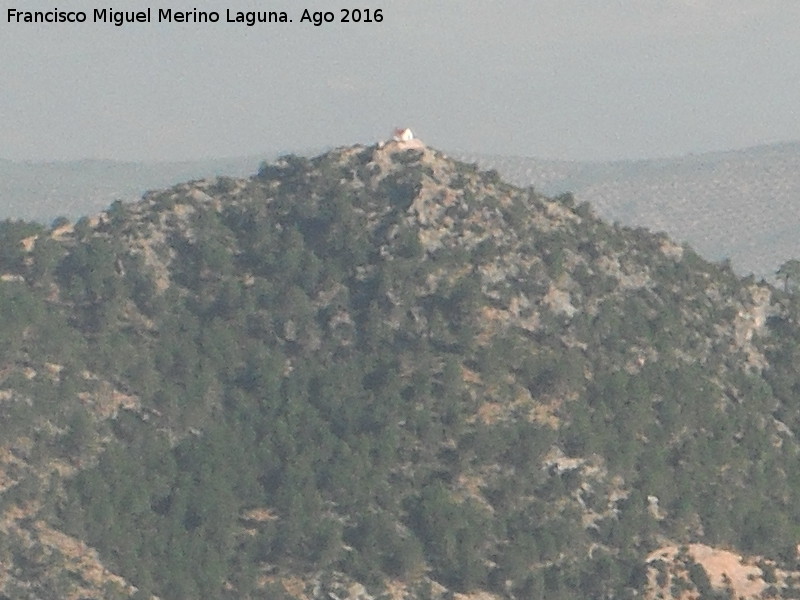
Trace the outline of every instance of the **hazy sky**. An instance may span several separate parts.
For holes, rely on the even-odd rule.
[[[175,160],[291,151],[373,141],[386,137],[395,125],[409,126],[426,142],[441,149],[572,159],[639,158],[738,148],[766,142],[800,140],[800,1],[796,0],[369,0],[313,3],[245,0],[149,0],[106,2],[99,0],[0,0],[0,158],[36,160],[90,158]],[[7,10],[85,10],[91,22],[93,8],[138,9],[157,8],[217,10],[225,21],[225,10],[287,10],[293,24],[125,24],[9,24]],[[353,6],[383,10],[383,23],[301,25],[302,9],[334,11]]]

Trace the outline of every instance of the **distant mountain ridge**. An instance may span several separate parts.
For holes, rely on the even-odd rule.
[[[484,168],[493,168],[516,185],[531,185],[545,194],[573,193],[579,202],[589,201],[601,217],[630,226],[642,226],[655,231],[664,231],[677,240],[687,242],[709,260],[730,259],[736,272],[770,278],[781,263],[790,258],[800,256],[800,210],[800,142],[789,142],[722,152],[716,152],[672,158],[602,162],[577,162],[528,158],[478,155],[459,155],[459,159],[477,162]]]
[[[482,168],[495,169],[513,184],[533,187],[544,194],[573,193],[579,202],[588,201],[603,219],[664,232],[679,241],[689,243],[704,257],[717,261],[729,258],[736,272],[770,278],[781,263],[800,254],[800,210],[800,141],[670,158],[600,162],[572,161],[452,152],[456,159],[479,163]],[[163,188],[176,182],[224,175],[236,177],[252,175],[262,161],[277,157],[273,155],[160,163],[87,160],[60,162],[20,162],[0,160],[0,218],[25,219],[48,223],[60,215],[73,219],[100,211],[116,200],[135,201],[148,190]]]
[[[0,160],[0,196],[3,200],[0,209],[0,218],[32,220],[47,223],[60,216],[74,219],[99,212],[116,200],[126,202],[139,200],[146,191],[165,187],[179,181],[205,178],[219,175],[246,176],[256,171],[261,160],[270,157],[240,157],[236,158],[170,162],[130,162],[92,159],[44,162]]]

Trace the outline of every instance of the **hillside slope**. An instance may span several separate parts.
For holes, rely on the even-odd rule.
[[[725,152],[710,153],[673,158],[601,163],[558,161],[509,157],[469,156],[464,159],[478,162],[482,167],[496,169],[511,182],[524,186],[531,185],[546,193],[572,192],[579,200],[590,202],[602,218],[626,225],[645,227],[654,231],[666,231],[672,238],[690,243],[702,256],[715,261],[730,259],[736,271],[743,274],[753,273],[758,277],[772,277],[779,266],[788,259],[800,256],[800,212],[797,207],[800,190],[800,143],[786,143]]]
[[[249,179],[219,178],[182,184],[54,230],[26,223],[4,223],[0,241],[0,402],[0,592],[10,598],[446,598],[610,598],[711,593],[718,579],[703,547],[751,554],[775,595],[793,597],[800,500],[798,426],[799,299],[709,262],[663,235],[609,225],[567,196],[546,198],[421,145],[394,143],[341,148],[315,158],[284,157]]]

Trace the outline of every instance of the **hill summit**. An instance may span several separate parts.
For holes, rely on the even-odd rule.
[[[735,275],[728,266],[708,263],[664,235],[607,224],[567,195],[549,199],[417,143],[343,147],[311,159],[286,155],[249,178],[217,178],[181,184],[73,223],[59,222],[52,228],[6,221],[0,232],[0,439],[0,593],[9,598],[349,598],[680,598],[718,595],[796,597],[800,453],[796,437],[800,303],[795,295]]]

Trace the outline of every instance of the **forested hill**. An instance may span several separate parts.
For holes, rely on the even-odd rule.
[[[327,599],[567,599],[578,598],[799,597],[795,567],[800,515],[799,394],[800,306],[792,277],[783,291],[736,276],[727,266],[708,263],[667,237],[604,223],[568,195],[549,199],[413,142],[338,149],[312,159],[286,156],[247,179],[220,178],[185,183],[57,228],[7,221],[0,229],[0,558],[0,598]]]

